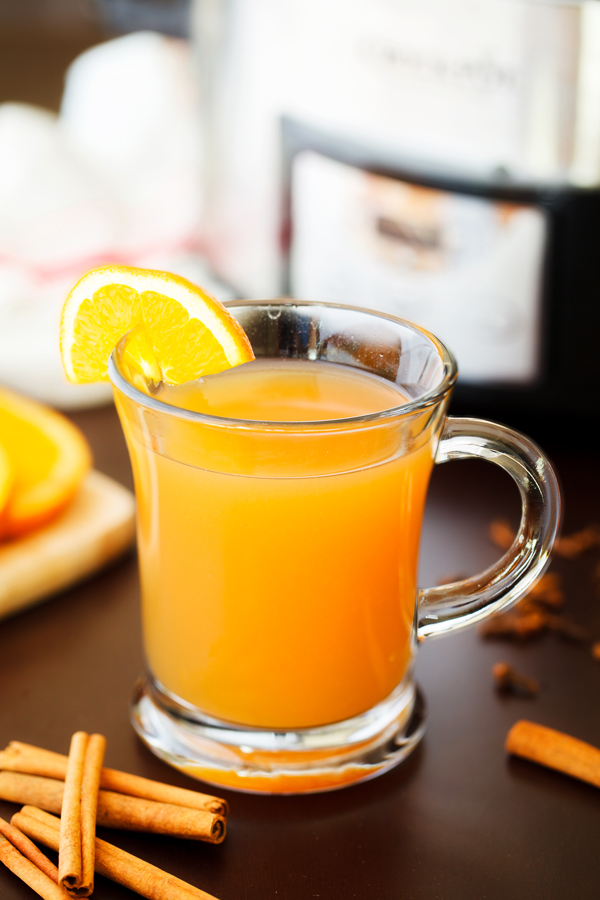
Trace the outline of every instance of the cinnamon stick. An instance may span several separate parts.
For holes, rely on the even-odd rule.
[[[77,732],[72,736],[61,807],[59,854],[59,885],[72,897],[89,897],[94,886],[83,882],[82,846],[81,839],[81,792],[86,751],[89,738],[85,732]]]
[[[559,731],[525,720],[520,720],[508,732],[505,744],[507,752],[524,758],[600,787],[600,749]]]
[[[97,824],[105,827],[161,834],[213,843],[221,843],[225,836],[225,819],[209,812],[124,795],[100,789],[98,797]],[[11,802],[29,804],[57,814],[61,812],[65,784],[58,780],[3,770],[0,774],[0,798]]]
[[[68,895],[47,875],[17,850],[9,840],[0,834],[0,861],[21,880],[45,900],[68,900]]]
[[[197,791],[177,787],[109,768],[102,768],[100,782],[101,788],[145,799],[193,808],[207,810],[221,816],[226,817],[228,810],[227,802],[223,799]],[[15,771],[64,780],[67,766],[67,757],[61,754],[21,742],[11,741],[4,751],[0,751],[0,769]]]
[[[150,900],[216,900],[213,896],[96,837],[95,844],[95,866],[97,873],[106,877]],[[12,822],[31,837],[53,849],[58,848],[59,822],[54,816],[29,806],[24,806],[20,813],[16,813],[12,818]]]
[[[101,734],[92,734],[89,738],[86,750],[81,791],[81,844],[82,866],[82,884],[91,886],[90,894],[93,890],[94,878],[94,870],[95,836],[100,777],[106,744],[106,739]]]
[[[26,835],[17,828],[0,817],[0,833],[25,857],[31,861],[34,865],[48,876],[54,883],[58,884],[58,869],[36,846]]]

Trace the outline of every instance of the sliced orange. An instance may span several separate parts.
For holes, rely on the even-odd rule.
[[[169,384],[179,384],[247,362],[254,358],[248,339],[240,325],[218,301],[202,289],[183,278],[169,273],[114,265],[109,265],[90,271],[79,280],[66,299],[61,322],[61,352],[66,375],[71,382],[81,383],[108,380],[107,364],[112,350],[123,336],[130,334],[125,351],[130,365],[134,365],[151,381],[162,380]]]
[[[2,532],[5,511],[12,488],[13,482],[13,470],[8,455],[0,442],[0,536]]]
[[[39,403],[0,387],[0,443],[12,474],[3,512],[0,516],[0,537],[15,537],[44,525],[61,512],[75,494],[83,478],[91,466],[91,455],[88,444],[78,428],[59,413]],[[2,477],[0,472],[0,493]]]

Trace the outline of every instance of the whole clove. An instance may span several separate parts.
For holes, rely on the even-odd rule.
[[[545,613],[534,610],[523,614],[516,609],[510,612],[497,614],[490,617],[479,626],[479,634],[486,639],[501,638],[511,639],[519,641],[526,641],[538,636],[545,630],[547,625]]]
[[[493,544],[503,550],[508,550],[512,544],[516,536],[516,532],[507,520],[501,519],[495,519],[490,523],[489,530],[489,537]]]
[[[553,610],[560,609],[564,605],[565,599],[565,595],[562,586],[560,575],[553,572],[547,572],[538,579],[527,594],[525,599],[532,601]]]
[[[585,643],[591,640],[588,631],[560,612],[565,600],[560,574],[554,573],[546,573],[534,584],[527,594],[508,612],[493,615],[478,627],[479,634],[486,639],[504,638],[519,641],[525,641],[538,637],[547,631],[554,632],[562,638],[579,643]]]
[[[575,559],[591,548],[600,546],[600,528],[596,525],[592,524],[581,530],[570,535],[556,538],[553,547],[553,552],[558,556],[570,560]]]
[[[498,662],[491,668],[496,690],[500,693],[530,698],[536,697],[539,692],[539,683],[535,680],[518,672],[514,667],[507,663],[503,662]]]
[[[576,559],[588,550],[595,547],[600,547],[600,527],[595,524],[591,524],[574,533],[556,538],[553,547],[554,554],[562,558],[570,560]],[[515,538],[517,533],[507,520],[497,519],[491,522],[488,533],[492,543],[503,550],[508,550]]]
[[[563,615],[556,615],[548,614],[546,618],[548,628],[552,631],[558,634],[561,638],[578,643],[587,643],[590,639],[589,632],[584,628]]]

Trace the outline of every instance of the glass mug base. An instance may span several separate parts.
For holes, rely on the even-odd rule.
[[[386,700],[364,713],[351,719],[322,727],[292,731],[273,731],[236,726],[208,717],[176,698],[150,677],[143,677],[136,683],[130,718],[138,735],[155,755],[190,776],[215,785],[246,792],[278,794],[312,793],[337,789],[375,777],[400,763],[409,755],[423,737],[426,721],[425,702],[413,679],[405,680]]]

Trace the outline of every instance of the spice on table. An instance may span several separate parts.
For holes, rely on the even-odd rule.
[[[479,626],[478,633],[485,638],[504,638],[523,641],[539,636],[549,630],[568,640],[584,643],[590,639],[589,632],[559,611],[563,606],[565,598],[560,576],[556,573],[546,573],[536,582],[525,596],[507,612],[498,613],[490,617]]]
[[[553,615],[549,614],[547,617],[547,627],[563,638],[569,640],[579,643],[587,643],[590,639],[589,632],[584,628],[563,615]]]
[[[478,633],[485,638],[509,638],[521,641],[525,641],[542,633],[546,627],[546,617],[543,612],[535,611],[520,613],[517,607],[506,613],[501,613],[491,616],[479,626]]]
[[[526,595],[529,600],[553,610],[561,609],[565,601],[565,596],[560,575],[554,572],[546,572],[535,582]]]
[[[88,735],[82,732],[77,732],[72,736],[63,796],[60,829],[59,860],[59,885],[72,896],[88,897],[93,889],[93,884],[83,884],[82,878],[81,815],[81,789],[86,747]]]
[[[83,884],[90,884],[93,891],[94,875],[94,864],[96,823],[100,776],[106,745],[106,739],[101,734],[92,734],[88,740],[86,749],[81,790],[81,828],[82,880]]]
[[[69,896],[47,875],[26,857],[20,853],[12,843],[2,835],[0,835],[0,861],[23,882],[45,900],[69,900]]]
[[[600,528],[596,525],[587,525],[586,527],[565,536],[555,538],[552,552],[563,559],[576,559],[592,547],[600,547]],[[517,535],[516,531],[506,519],[492,519],[488,532],[491,542],[502,550],[508,550]]]
[[[505,744],[505,748],[508,753],[516,755],[600,787],[600,749],[564,733],[526,720],[520,720],[508,732]]]
[[[512,544],[516,536],[516,532],[512,527],[509,522],[503,519],[495,519],[490,523],[489,530],[489,536],[492,542],[496,546],[503,550],[508,550]]]
[[[72,737],[63,791],[61,807],[59,860],[59,884],[72,898],[89,897],[93,891],[94,879],[94,843],[100,774],[106,741],[102,735],[89,735],[84,732],[76,732]]]
[[[591,524],[580,530],[569,535],[558,537],[554,540],[553,552],[556,556],[570,560],[576,559],[585,552],[594,547],[600,547],[600,529],[596,524]],[[517,532],[506,519],[495,519],[490,524],[488,533],[491,540],[499,549],[506,550],[510,547],[516,537]]]
[[[523,697],[534,698],[539,692],[539,683],[535,680],[518,672],[514,667],[507,663],[503,662],[498,662],[492,668],[492,673],[496,689],[499,693],[517,695]]]
[[[29,838],[14,825],[10,824],[0,817],[0,834],[6,838],[22,855],[28,859],[43,872],[56,884],[58,884],[58,869],[32,842]]]
[[[102,768],[100,778],[100,788],[145,799],[191,808],[206,810],[226,818],[228,810],[227,802],[223,799],[196,791],[177,787],[109,768]],[[8,770],[42,776],[64,781],[67,767],[67,756],[24,743],[13,741],[0,753],[0,770]]]
[[[223,817],[201,810],[152,801],[100,789],[98,796],[97,824],[104,827],[145,832],[216,843],[221,843],[225,836],[226,826]],[[65,786],[63,781],[3,770],[0,774],[0,799],[39,807],[53,813],[60,814]]]
[[[553,551],[556,555],[566,559],[575,559],[591,548],[600,546],[600,529],[597,525],[592,524],[579,531],[567,536],[556,538],[553,547]]]
[[[216,900],[211,895],[95,837],[95,824],[220,843],[225,835],[225,818],[205,808],[210,803],[226,813],[228,804],[218,798],[185,789],[176,788],[102,767],[106,741],[102,736],[78,732],[72,737],[69,757],[13,741],[0,756],[0,799],[27,804],[13,816],[10,824],[0,818],[0,861],[47,900],[65,900],[90,895],[94,870],[151,900]],[[32,842],[30,837],[59,853],[58,870]],[[133,792],[171,798],[173,802],[135,797]],[[131,791],[124,793],[99,788],[100,783]],[[55,778],[29,774],[30,770],[54,774]],[[60,819],[49,812],[61,813]]]
[[[97,873],[104,876],[150,900],[216,900],[213,896],[96,837],[95,844],[95,866]],[[24,806],[22,810],[12,817],[12,822],[32,838],[55,850],[58,848],[60,821],[56,817],[30,806]]]

